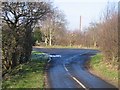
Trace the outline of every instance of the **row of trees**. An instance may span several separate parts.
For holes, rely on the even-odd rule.
[[[3,21],[2,28],[2,61],[3,75],[10,69],[22,63],[24,63],[28,61],[30,59],[32,48],[33,43],[32,34],[34,28],[38,22],[43,21],[46,19],[49,14],[53,13],[53,8],[51,3],[49,2],[41,1],[43,2],[3,2],[2,5],[2,17]]]
[[[108,5],[104,13],[103,12],[103,16],[101,17],[99,22],[90,23],[89,27],[88,27],[84,29],[84,33],[80,33],[82,34],[76,37],[78,38],[74,39],[78,41],[75,42],[79,42],[79,46],[81,44],[82,46],[91,47],[96,47],[100,48],[100,49],[102,52],[105,58],[103,59],[108,63],[113,65],[111,66],[117,66],[118,64],[118,25],[119,27],[118,22],[118,9],[117,5],[112,3],[112,6],[111,3],[108,3]],[[79,33],[74,34],[76,35]],[[79,39],[79,40],[76,39],[80,38]],[[76,32],[75,30],[74,32]]]
[[[90,30],[86,33],[90,34],[91,32],[91,37],[92,35],[93,39],[91,39],[94,46],[95,45],[97,44],[105,57],[104,60],[105,61],[108,63],[113,65],[116,66],[118,65],[118,16],[117,5],[113,5],[113,2],[112,5],[109,3],[104,14],[99,23],[95,23],[90,26],[88,30]],[[90,36],[89,34],[88,36]]]
[[[118,27],[117,29],[118,23],[118,14],[116,5],[115,5],[108,3],[108,5],[103,15],[99,21],[100,22],[94,22],[90,23],[89,27],[85,28],[84,28],[83,32],[79,30],[77,30],[71,31],[67,30],[66,25],[66,21],[63,14],[59,11],[57,10],[56,12],[58,13],[54,13],[54,15],[49,17],[48,19],[44,21],[42,27],[37,31],[41,33],[41,39],[39,36],[38,40],[41,40],[43,41],[44,45],[54,45],[71,46],[79,46],[100,48],[100,50],[104,53],[106,62],[111,63],[116,65],[118,61]],[[34,33],[35,34],[36,30]],[[42,45],[41,43],[39,44]],[[42,41],[38,41],[40,42]]]
[[[102,52],[104,56],[104,61],[113,66],[117,66],[118,64],[118,25],[119,27],[118,22],[118,9],[117,5],[112,3],[113,4],[109,3],[108,4],[108,5],[105,11],[101,17],[99,22],[96,22],[90,23],[89,27],[88,27],[84,29],[84,33],[80,33],[82,34],[76,37],[78,38],[74,39],[78,41],[75,42],[80,42],[78,43],[82,45],[82,46],[91,47],[95,47],[100,48],[100,49]],[[74,34],[76,35],[79,33]],[[79,39],[79,40],[76,39],[80,38]],[[75,30],[74,32],[76,32]]]
[[[66,22],[64,14],[59,10],[56,8],[52,14],[49,14],[46,20],[40,23],[40,25],[34,29],[33,36],[35,38],[35,42],[36,40],[38,44],[39,42],[41,46],[41,44],[46,46],[50,45],[48,46],[57,45],[61,45],[62,43],[62,37],[65,37],[66,35],[65,36],[66,32]],[[42,42],[44,43],[41,43]]]
[[[118,54],[117,56],[118,44],[118,30],[117,25],[118,27],[117,16],[117,11],[115,7],[111,8],[108,7],[105,14],[104,15],[101,19],[100,22],[95,23],[91,23],[90,26],[84,29],[84,32],[79,31],[81,30],[77,30],[71,31],[67,30],[67,23],[65,17],[65,16],[61,11],[56,8],[53,8],[52,4],[49,2],[41,1],[43,2],[3,2],[2,5],[2,16],[3,20],[2,31],[2,60],[3,76],[6,72],[6,71],[22,63],[23,63],[27,62],[30,58],[31,53],[32,49],[32,45],[33,45],[37,44],[46,46],[49,45],[55,45],[70,46],[99,47],[104,54],[106,58],[105,60],[110,63],[114,63],[114,64],[118,62]]]

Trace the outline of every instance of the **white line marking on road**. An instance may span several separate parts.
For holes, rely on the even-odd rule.
[[[86,89],[86,87],[78,80],[74,77],[72,77],[76,82],[84,88]]]
[[[65,64],[64,64],[64,68],[68,73],[68,70],[65,66]]]
[[[48,61],[48,64],[51,60],[50,58]]]
[[[51,58],[49,57],[48,64],[51,60]]]
[[[89,51],[86,52],[79,55],[83,55],[89,53]]]
[[[83,87],[81,88],[86,88],[84,89],[88,90],[78,79],[71,75],[65,65],[64,63],[63,67],[64,65],[64,68],[67,72],[72,78],[73,79],[81,86]]]

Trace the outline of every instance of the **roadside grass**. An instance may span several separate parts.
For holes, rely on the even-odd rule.
[[[109,66],[109,65],[106,64],[103,60],[103,55],[99,53],[99,54],[96,55],[92,57],[89,63],[90,67],[92,70],[92,71],[96,72],[94,73],[99,75],[97,76],[101,76],[100,77],[107,80],[107,81],[111,81],[109,82],[116,86],[118,86],[118,71],[116,70],[111,69]]]
[[[44,88],[44,71],[46,63],[48,59],[48,56],[47,55],[40,52],[33,51],[31,57],[31,61],[28,62],[24,64],[22,64],[16,67],[7,74],[7,78],[4,78],[2,82],[2,88],[5,90],[7,89],[5,88]]]

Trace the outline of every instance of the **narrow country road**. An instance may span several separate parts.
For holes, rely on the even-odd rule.
[[[85,63],[88,59],[89,60],[90,56],[94,55],[100,51],[89,49],[59,49],[51,48],[53,49],[38,48],[34,48],[34,50],[39,51],[41,51],[53,56],[57,55],[60,57],[52,57],[51,61],[49,62],[50,66],[47,73],[48,75],[49,87],[54,89],[61,88],[71,88],[72,90],[77,89],[84,88],[84,90],[89,90],[91,88],[103,88],[100,90],[117,90],[114,86],[101,79],[96,76],[95,76],[88,72],[86,68],[85,67]]]

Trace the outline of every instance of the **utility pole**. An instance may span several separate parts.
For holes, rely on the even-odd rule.
[[[82,30],[82,17],[80,15],[80,27],[79,28],[81,32]]]

